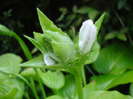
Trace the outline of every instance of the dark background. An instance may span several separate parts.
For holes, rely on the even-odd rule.
[[[103,33],[102,35],[102,39],[108,32],[113,31],[120,31],[120,29],[125,28],[129,28],[128,29],[127,33],[130,34],[130,38],[132,38],[133,24],[132,18],[133,16],[132,12],[133,12],[132,0],[0,0],[0,24],[2,24],[6,26],[16,33],[24,40],[31,50],[33,49],[33,45],[27,40],[22,36],[25,34],[32,37],[33,35],[33,31],[42,32],[39,23],[36,10],[37,7],[43,12],[57,25],[56,20],[61,15],[61,11],[60,13],[59,8],[63,7],[68,8],[66,9],[70,12],[67,14],[73,14],[72,9],[75,4],[78,8],[85,6],[91,7],[95,9],[100,12],[100,13],[99,17],[103,12],[107,12],[107,14],[103,23],[103,25],[101,31]],[[0,55],[8,52],[15,53],[20,55],[23,56],[21,49],[19,45],[14,38],[7,36],[1,36],[0,34]],[[124,24],[124,27],[122,25],[119,20],[119,19],[115,13],[116,11]],[[101,42],[101,46],[102,44],[104,45],[108,44],[113,41],[117,41],[118,40],[114,39],[112,41],[108,41],[107,43]],[[128,39],[126,43],[125,41],[124,43],[131,44],[132,42],[131,43]],[[120,8],[118,8],[119,3],[120,4],[124,5]],[[77,30],[79,29],[78,27]]]

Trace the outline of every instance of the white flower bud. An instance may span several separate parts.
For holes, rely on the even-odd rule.
[[[44,63],[47,65],[54,65],[55,63],[55,61],[51,58],[50,57],[47,53],[43,55],[44,59]]]
[[[89,52],[95,40],[96,36],[96,26],[94,25],[92,20],[87,20],[85,21],[84,21],[80,29],[79,34],[79,49],[81,54],[85,54]]]

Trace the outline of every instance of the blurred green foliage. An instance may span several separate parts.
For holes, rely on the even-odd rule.
[[[123,74],[124,75],[130,74],[129,69],[132,70],[133,66],[132,65],[132,61],[133,55],[132,50],[133,40],[132,42],[133,34],[133,23],[132,19],[133,15],[133,10],[132,1],[130,0],[74,0],[40,0],[36,1],[30,0],[5,0],[7,1],[2,0],[0,4],[0,24],[2,24],[6,26],[16,33],[21,37],[25,40],[31,50],[33,49],[33,45],[32,45],[24,38],[23,38],[23,34],[27,35],[32,36],[32,31],[34,30],[41,31],[38,20],[37,21],[36,7],[39,7],[57,26],[61,28],[76,42],[78,41],[78,32],[82,22],[87,19],[89,18],[93,20],[95,22],[100,15],[104,12],[106,12],[106,15],[104,19],[102,27],[98,36],[98,41],[101,46],[101,51],[98,58],[95,63],[88,65],[90,66],[89,69],[92,73],[93,74],[87,73],[89,76],[86,77],[90,77],[90,75],[99,75],[104,74],[102,77],[105,77],[107,82],[110,82],[107,86],[105,82],[101,77],[101,76],[96,76],[91,78],[98,83],[98,87],[104,86],[106,90],[107,89],[114,87],[115,90],[118,90],[123,93],[129,94],[133,96],[133,84],[131,84],[130,89],[129,91],[129,85],[122,85],[124,88],[124,86],[128,87],[127,90],[120,90],[119,86],[117,85],[123,84],[127,84],[130,82],[132,82],[130,78],[129,79],[124,76],[126,78],[123,78]],[[9,52],[16,53],[23,56],[25,56],[21,54],[21,49],[19,45],[13,37],[9,36],[1,36],[0,34],[0,55]],[[63,96],[66,94],[63,94],[59,91],[60,92],[57,92]],[[59,90],[63,90],[66,89],[64,86],[63,88]],[[88,71],[88,66],[86,66],[86,71],[87,69]],[[127,79],[128,79],[127,82],[123,81]],[[38,93],[40,91],[39,87],[38,89]],[[98,82],[97,79],[101,79]],[[30,92],[28,88],[26,90]],[[120,79],[120,81],[118,80],[116,79]],[[100,48],[99,46],[98,51]],[[67,79],[67,77],[64,78]],[[31,93],[30,96],[32,96]],[[132,75],[127,75],[130,76]]]

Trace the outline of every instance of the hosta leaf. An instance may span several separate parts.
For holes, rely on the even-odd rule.
[[[0,58],[0,71],[6,73],[7,73],[11,74],[9,73],[14,74],[18,74],[20,70],[20,67],[18,66],[22,61],[21,57],[18,56],[14,54],[9,53],[7,54],[1,55]]]
[[[107,90],[114,87],[118,85],[125,84],[133,82],[132,75],[133,77],[133,71],[129,71],[122,74],[116,75],[111,75],[107,74],[105,75],[95,76],[91,78],[91,81],[95,81],[99,88],[99,89],[103,90]]]
[[[46,98],[47,99],[64,99],[64,98],[58,95],[53,95]]]
[[[129,90],[130,95],[133,97],[133,83],[131,83]]]
[[[17,79],[6,79],[4,80],[0,80],[0,98],[3,99],[22,99],[24,92],[24,84],[21,80]]]
[[[84,93],[83,94],[84,99],[88,99],[89,98],[89,94],[93,93],[94,92],[99,90],[96,84],[94,83],[90,83],[84,87],[83,90]]]
[[[65,82],[64,76],[62,72],[58,71],[53,72],[49,71],[45,73],[44,73],[40,71],[39,74],[42,80],[45,85],[52,89],[57,89],[57,90],[61,88],[61,86],[62,88]]]
[[[32,75],[33,79],[37,80],[37,78],[35,77],[37,77],[35,72],[33,68],[29,68],[25,69],[25,70],[21,72],[21,75],[25,77],[31,77]]]
[[[83,92],[84,90],[84,99],[133,99],[133,98],[128,95],[124,95],[120,93],[117,91],[100,91],[97,87],[97,86],[94,82],[92,83],[91,83],[84,87]],[[78,99],[78,97],[73,98],[76,99]]]
[[[94,92],[99,90],[96,84],[94,83],[90,83],[84,87],[83,90],[83,96],[84,98],[82,99],[90,99],[89,96],[90,94]],[[78,99],[78,95],[77,94],[74,98],[74,99]]]
[[[15,99],[15,97],[18,91],[18,89],[16,87],[14,88],[9,92],[3,95],[0,95],[0,99]]]
[[[65,78],[65,83],[63,87],[57,92],[60,96],[64,97],[64,99],[72,99],[74,95],[75,89],[76,88],[75,81],[73,76],[69,74],[70,75],[66,75]]]
[[[133,97],[132,97],[128,95],[124,95],[120,93],[117,91],[96,91],[92,93],[85,99],[100,99],[98,98],[103,99],[133,99]]]
[[[97,72],[102,73],[118,74],[119,74],[123,72],[127,69],[132,69],[133,67],[133,52],[132,48],[125,46],[121,44],[113,44],[111,45],[106,47],[102,49],[97,60],[94,62],[93,67]]]

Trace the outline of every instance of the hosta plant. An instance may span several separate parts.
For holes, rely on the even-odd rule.
[[[70,37],[59,28],[50,20],[38,9],[37,10],[38,16],[43,33],[33,32],[34,38],[24,35],[41,53],[40,55],[33,58],[27,47],[21,38],[4,26],[0,24],[0,34],[5,35],[10,35],[16,38],[20,44],[28,60],[29,61],[21,63],[22,59],[20,57],[13,54],[6,54],[0,57],[0,73],[1,77],[0,79],[1,83],[0,88],[0,98],[5,99],[11,98],[14,99],[22,99],[24,92],[24,82],[30,87],[36,99],[98,99],[100,96],[100,99],[113,99],[111,98],[118,99],[133,99],[130,96],[121,94],[117,91],[107,91],[107,89],[111,88],[119,84],[124,84],[120,82],[115,82],[115,84],[111,86],[112,85],[105,86],[107,82],[103,82],[100,80],[96,80],[101,78],[96,76],[91,78],[92,83],[86,84],[86,80],[84,68],[84,64],[89,64],[94,62],[98,56],[100,47],[97,41],[97,35],[101,26],[105,13],[94,24],[92,20],[89,19],[83,22],[81,27],[79,31],[79,39],[77,43],[73,42]],[[39,96],[34,81],[37,81],[39,84],[41,92],[41,96]],[[45,88],[44,85],[51,89],[52,93],[51,91],[50,95],[45,93],[47,93]],[[133,74],[133,71],[123,74],[124,75]],[[29,95],[25,94],[25,98],[29,99]],[[109,75],[110,79],[105,79],[109,82],[112,78]],[[27,67],[23,70],[20,72],[22,67]],[[115,79],[122,76],[114,76]],[[109,76],[105,74],[105,78]],[[104,84],[102,89],[101,85]],[[65,71],[67,73],[64,76]],[[131,82],[133,80],[127,80]],[[8,61],[8,63],[5,62]],[[95,69],[95,64],[94,67]],[[128,82],[123,82],[126,83]]]

